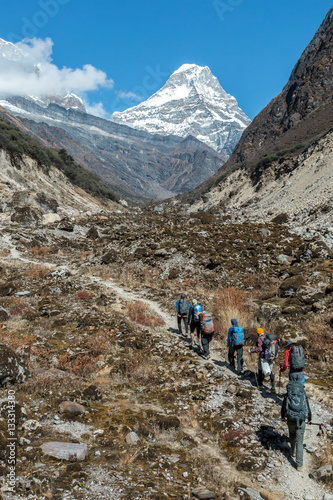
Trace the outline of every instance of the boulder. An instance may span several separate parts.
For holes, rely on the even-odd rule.
[[[15,207],[13,212],[11,216],[11,221],[17,223],[22,226],[27,227],[37,227],[41,221],[42,215],[40,211],[30,207],[26,206],[27,207]]]
[[[279,225],[284,224],[288,222],[288,214],[284,213],[282,213],[278,215],[271,220],[272,223],[277,224]]]
[[[58,209],[59,205],[56,199],[49,196],[42,192],[38,192],[36,196],[36,200],[40,206],[43,211],[51,211],[52,213],[56,213]]]
[[[59,225],[57,226],[59,230],[65,231],[68,232],[73,232],[74,230],[74,225],[68,219],[64,219],[66,220],[61,221]]]
[[[84,415],[86,412],[86,408],[81,405],[77,403],[69,401],[65,401],[60,404],[58,408],[58,412],[62,414],[66,414],[66,415],[74,417],[75,416]]]
[[[88,239],[92,239],[94,240],[99,238],[99,233],[96,227],[94,226],[92,226],[88,231],[86,235],[86,236]]]
[[[102,394],[98,387],[94,385],[90,385],[85,389],[83,391],[83,396],[87,399],[95,401],[103,399],[102,398]]]
[[[58,442],[47,442],[42,444],[41,448],[44,454],[55,458],[60,459],[71,461],[78,461],[76,462],[84,461],[87,457],[89,453],[88,447],[84,444],[80,444],[64,442]]]
[[[301,285],[297,290],[295,296],[303,302],[303,303],[308,304],[312,304],[317,301],[322,299],[324,297],[324,293],[319,290],[308,285]]]
[[[28,372],[24,364],[8,346],[4,345],[0,345],[0,387],[8,383],[21,383],[25,381],[28,375]]]
[[[200,487],[193,490],[192,491],[192,496],[200,500],[214,500],[216,496],[216,493],[213,492],[204,487]]]
[[[10,312],[6,309],[1,306],[0,307],[0,321],[2,322],[7,321],[10,317]]]
[[[139,437],[135,432],[131,432],[127,434],[125,439],[127,444],[131,446],[135,446],[138,442],[140,438]]]
[[[42,225],[44,225],[51,224],[55,222],[59,222],[61,219],[59,215],[55,213],[47,213],[42,216]]]
[[[332,465],[328,465],[325,465],[314,471],[309,474],[309,477],[313,479],[318,480],[325,478],[333,478],[333,469]]]
[[[279,296],[282,297],[287,297],[295,295],[296,291],[303,285],[307,285],[304,279],[301,275],[295,275],[284,280],[280,286],[279,289]]]
[[[110,250],[102,256],[102,263],[107,264],[114,262],[116,262],[118,259],[118,255],[116,251],[114,250]]]

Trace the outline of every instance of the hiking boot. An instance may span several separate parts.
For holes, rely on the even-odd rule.
[[[298,466],[297,465],[296,470],[300,472],[301,470],[302,472],[303,466]]]
[[[260,390],[264,388],[263,385],[259,385],[258,387]]]
[[[290,450],[290,456],[293,458],[295,458],[296,455],[295,450]]]
[[[276,393],[276,389],[272,387],[271,389],[271,393]]]

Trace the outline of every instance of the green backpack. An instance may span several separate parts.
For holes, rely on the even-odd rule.
[[[295,381],[290,381],[287,386],[287,390],[286,413],[287,419],[292,421],[297,422],[297,428],[304,421],[308,418],[308,407],[306,395],[303,385],[299,382]]]

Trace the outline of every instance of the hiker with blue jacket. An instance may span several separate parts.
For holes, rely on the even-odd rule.
[[[181,323],[183,319],[185,328],[186,336],[188,335],[188,320],[189,304],[187,300],[186,299],[185,294],[181,294],[180,300],[177,301],[176,304],[177,317],[179,334],[181,335],[182,333],[182,327]]]
[[[201,327],[199,315],[203,312],[203,310],[200,304],[198,304],[197,300],[193,298],[192,304],[189,309],[188,316],[188,320],[190,327],[191,343],[190,347],[194,347],[195,343],[196,343],[194,339],[194,333],[196,330],[197,334],[197,341],[199,345],[199,346],[202,350],[201,337]]]
[[[228,333],[227,346],[229,348],[228,353],[228,357],[229,363],[231,368],[235,369],[235,352],[237,355],[237,373],[240,374],[242,370],[243,362],[243,348],[245,341],[243,328],[238,326],[238,323],[236,319],[231,319],[231,323],[232,325],[229,329]]]
[[[303,466],[303,443],[306,423],[305,422],[307,418],[310,425],[311,423],[312,417],[308,399],[303,386],[299,381],[290,381],[287,386],[287,393],[284,398],[281,410],[281,419],[287,421],[291,449],[290,452],[291,457],[295,457],[296,467],[297,471],[301,471]]]

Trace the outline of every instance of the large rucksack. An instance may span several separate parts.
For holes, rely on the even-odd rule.
[[[305,368],[305,364],[304,351],[302,346],[292,345],[290,351],[290,366],[292,370],[300,370],[304,368]]]
[[[261,357],[264,358],[269,361],[272,361],[278,357],[280,341],[279,340],[274,334],[267,334],[263,340]]]
[[[213,319],[211,313],[205,311],[202,315],[202,323],[201,330],[202,328],[202,333],[206,334],[210,334],[214,333],[214,326]]]
[[[231,343],[233,347],[243,346],[245,343],[244,331],[242,327],[238,326],[234,326],[231,335]]]
[[[287,419],[297,422],[297,426],[299,427],[301,422],[306,420],[309,416],[308,407],[305,391],[303,386],[300,382],[292,381],[287,384],[287,390],[286,413]]]
[[[192,315],[192,321],[199,321],[199,314],[203,312],[202,308],[200,304],[197,304],[193,306]]]
[[[179,300],[179,304],[178,306],[179,310],[179,314],[182,315],[187,315],[188,311],[188,303],[186,299],[184,298],[183,298]]]

